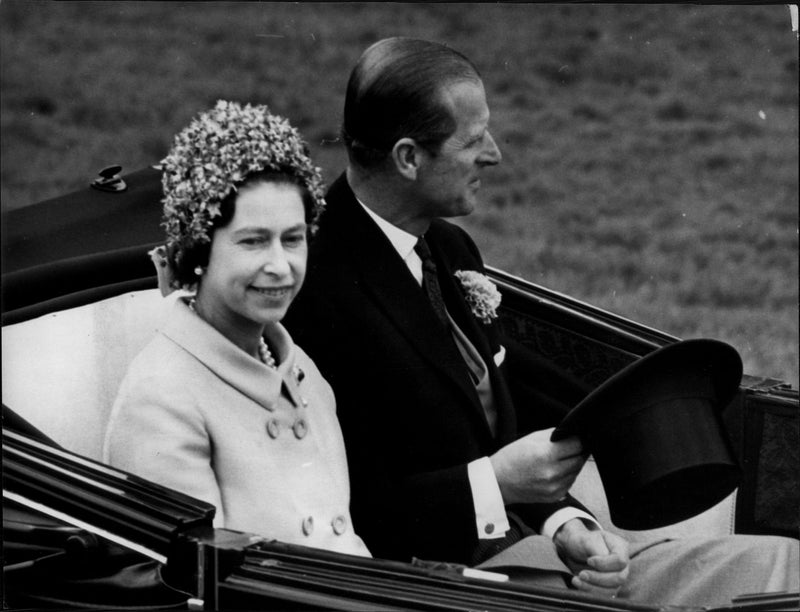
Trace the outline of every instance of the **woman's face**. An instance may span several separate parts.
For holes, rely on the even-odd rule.
[[[260,330],[267,324],[279,321],[283,318],[292,300],[301,287],[305,275],[307,254],[307,228],[303,203],[298,186],[268,182],[259,182],[240,187],[235,204],[235,214],[229,224],[216,230],[213,235],[208,266],[201,278],[197,296],[198,306],[210,323],[229,337]]]

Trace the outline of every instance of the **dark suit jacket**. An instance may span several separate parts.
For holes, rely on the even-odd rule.
[[[437,320],[427,298],[387,238],[361,208],[343,176],[330,188],[318,235],[312,240],[306,282],[284,321],[298,345],[308,352],[334,389],[349,462],[354,526],[375,556],[405,560],[415,557],[467,563],[477,543],[474,509],[467,473],[468,462],[491,454],[523,433],[556,425],[567,409],[587,391],[560,384],[549,366],[502,337],[496,325],[484,325],[472,315],[454,273],[458,270],[484,270],[477,247],[462,229],[437,219],[425,235],[436,261],[447,310],[476,347],[489,368],[498,414],[498,433],[493,437],[463,360],[451,338]],[[535,531],[560,504],[514,506],[513,510]],[[506,363],[497,369],[492,358],[502,343],[507,349]],[[509,380],[508,370],[515,367],[525,372],[525,379]]]

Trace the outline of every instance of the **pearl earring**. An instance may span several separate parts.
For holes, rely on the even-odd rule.
[[[195,276],[199,277],[203,275],[204,269],[200,266],[199,265],[194,268],[194,272]]]

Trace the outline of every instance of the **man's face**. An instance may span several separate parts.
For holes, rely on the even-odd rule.
[[[469,214],[474,210],[477,200],[477,193],[481,185],[481,174],[484,167],[499,164],[502,156],[488,129],[490,115],[482,82],[462,81],[447,86],[442,95],[457,124],[456,130],[444,143],[435,155],[423,150],[417,177],[417,195],[424,215],[432,219],[438,217],[455,217]]]

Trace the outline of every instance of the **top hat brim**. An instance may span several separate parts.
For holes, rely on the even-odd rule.
[[[703,392],[716,410],[721,411],[730,403],[739,387],[743,371],[741,358],[736,350],[724,342],[708,339],[691,339],[677,342],[658,349],[627,366],[608,379],[590,393],[569,412],[552,433],[551,440],[556,441],[575,435],[584,437],[593,435],[634,411],[643,409],[654,399],[662,400],[668,395],[677,398],[684,394],[693,397]],[[675,379],[691,380],[685,385],[675,385]]]

